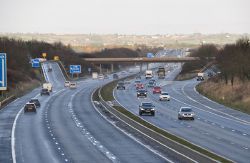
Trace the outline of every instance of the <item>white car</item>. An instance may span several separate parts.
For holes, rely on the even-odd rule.
[[[170,95],[166,92],[162,92],[159,96],[159,101],[161,101],[165,100],[170,101]]]
[[[76,82],[70,82],[69,88],[72,89],[76,89],[77,87],[77,86]]]
[[[69,87],[70,85],[70,81],[65,81],[64,85],[65,87]]]
[[[104,75],[103,74],[99,74],[98,78],[101,80],[103,80],[104,79]]]
[[[185,119],[189,119],[194,120],[195,116],[195,114],[192,109],[191,107],[181,107],[178,113],[178,119],[180,120]]]

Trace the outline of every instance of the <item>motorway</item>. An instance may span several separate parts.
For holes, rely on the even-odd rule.
[[[180,162],[177,158],[169,157],[168,153],[163,153],[156,151],[154,147],[144,144],[130,133],[126,133],[115,126],[115,122],[111,122],[101,116],[94,106],[91,100],[92,92],[101,85],[111,81],[111,79],[99,80],[87,79],[79,81],[77,89],[71,89],[64,87],[64,83],[65,79],[58,65],[53,62],[48,62],[43,64],[43,68],[46,80],[53,84],[53,91],[50,96],[40,96],[40,92],[41,88],[37,88],[25,95],[17,99],[5,107],[0,112],[0,161],[5,163],[14,162],[36,163],[53,162],[125,162]],[[141,101],[152,101],[156,107],[156,114],[154,117],[148,116],[143,116],[142,118],[153,124],[189,141],[202,147],[210,150],[236,162],[247,162],[250,158],[250,116],[226,107],[211,101],[200,95],[194,89],[198,82],[195,80],[181,81],[173,81],[174,77],[179,73],[180,67],[175,64],[168,64],[169,66],[174,65],[170,70],[165,80],[158,80],[157,83],[162,86],[163,90],[169,92],[172,100],[159,102],[158,95],[152,93],[149,88],[149,95],[147,99],[137,99],[133,81],[128,85],[125,90],[114,91],[115,97],[120,104],[136,115],[138,115],[138,106]],[[195,121],[178,121],[177,116],[178,109],[182,106],[191,106],[197,115]],[[23,113],[22,109],[26,102],[33,97],[38,98],[41,104],[36,113]],[[47,72],[50,65],[54,71]],[[142,81],[147,82],[144,78]]]
[[[126,88],[126,90],[114,90],[114,94],[117,101],[128,110],[138,116],[138,107],[141,101],[151,101],[156,107],[156,114],[154,117],[150,116],[142,116],[142,118],[151,123],[170,132],[191,142],[225,157],[237,162],[248,162],[250,158],[250,116],[248,115],[216,103],[200,95],[194,88],[198,83],[195,79],[186,81],[173,81],[174,77],[179,73],[181,67],[177,67],[167,75],[165,80],[157,80],[157,84],[162,86],[163,90],[169,93],[171,97],[171,101],[159,101],[159,95],[152,93],[151,89],[148,89],[148,97],[145,99],[138,99],[136,96],[136,92],[133,80]],[[191,106],[197,115],[195,121],[181,121],[177,119],[177,115],[178,111],[181,106]],[[142,82],[146,84],[147,82],[143,76]]]
[[[0,113],[1,126],[0,135],[1,149],[6,149],[1,151],[0,162],[8,163],[9,162],[41,163],[48,162],[111,162],[171,162],[171,160],[161,156],[148,147],[141,144],[119,130],[99,115],[91,103],[91,94],[97,87],[110,80],[104,81],[88,79],[78,82],[78,89],[72,90],[64,87],[64,78],[57,64],[52,62],[43,64],[46,79],[53,84],[53,91],[50,96],[39,96],[40,87],[36,89],[6,106]],[[37,113],[23,113],[22,108],[27,101],[33,97],[37,97],[41,103],[41,107],[37,109]],[[47,72],[48,64],[52,66],[53,72]],[[18,115],[15,121],[13,131],[11,128],[16,114]]]

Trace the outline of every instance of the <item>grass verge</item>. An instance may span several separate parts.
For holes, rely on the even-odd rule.
[[[250,114],[250,82],[246,82],[244,83],[237,81],[236,81],[234,86],[233,87],[229,84],[225,84],[225,82],[223,81],[217,80],[213,79],[215,80],[208,80],[204,82],[203,82],[196,86],[196,90],[201,94],[212,100],[231,108],[245,113]]]

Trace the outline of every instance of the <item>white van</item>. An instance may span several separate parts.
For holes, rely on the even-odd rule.
[[[50,83],[43,83],[42,89],[43,88],[44,89],[48,89],[49,92],[52,92],[52,84]]]

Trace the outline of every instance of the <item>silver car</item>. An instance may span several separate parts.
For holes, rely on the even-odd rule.
[[[181,107],[178,113],[178,119],[180,120],[185,119],[189,119],[194,120],[195,116],[195,113],[193,112],[191,107]]]

